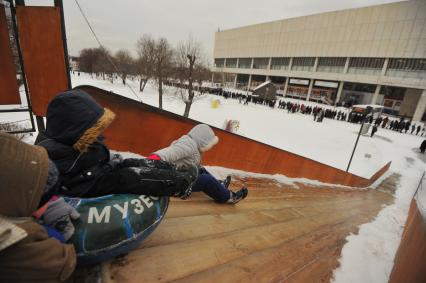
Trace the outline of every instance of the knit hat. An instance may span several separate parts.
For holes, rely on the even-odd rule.
[[[48,155],[44,148],[27,144],[8,134],[0,133],[0,215],[8,217],[28,217],[36,210],[45,187],[48,173]]]

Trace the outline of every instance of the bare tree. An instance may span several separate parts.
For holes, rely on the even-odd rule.
[[[102,75],[102,77],[105,81],[105,75],[107,75],[113,84],[114,80],[114,76],[115,70],[113,63],[114,59],[109,50],[103,47],[93,49],[95,50],[95,55],[94,72],[98,75]]]
[[[202,58],[201,48],[201,44],[190,37],[187,41],[178,43],[176,50],[176,67],[175,71],[179,72],[175,76],[180,81],[181,85],[185,85],[187,82],[187,95],[181,92],[181,96],[185,104],[184,117],[188,117],[195,95],[193,83],[194,83],[194,76],[197,69],[202,70],[204,65]]]
[[[155,41],[150,34],[145,34],[138,40],[136,46],[136,50],[138,55],[138,59],[136,61],[136,71],[140,78],[140,84],[139,89],[142,93],[148,81],[154,76],[155,58]]]
[[[79,70],[89,73],[93,76],[94,71],[94,67],[96,59],[95,53],[95,49],[91,48],[85,48],[80,51],[79,56],[80,60],[79,61]]]
[[[122,79],[123,84],[126,84],[126,80],[127,76],[131,73],[132,69],[133,59],[129,51],[124,49],[120,49],[122,50],[117,51],[114,58],[116,63],[116,65],[120,73],[120,75]]]
[[[159,108],[162,109],[163,85],[165,79],[169,74],[172,66],[173,50],[171,46],[168,42],[166,38],[161,38],[156,41],[155,48],[155,66],[154,75],[158,85],[159,99]]]

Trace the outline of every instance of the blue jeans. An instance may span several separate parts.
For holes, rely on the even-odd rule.
[[[213,176],[204,168],[202,167],[199,172],[199,175],[192,189],[195,192],[202,191],[217,202],[224,203],[228,201],[230,197],[230,191],[224,186]]]

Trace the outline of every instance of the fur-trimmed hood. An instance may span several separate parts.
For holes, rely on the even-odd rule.
[[[111,111],[99,105],[92,97],[82,90],[70,90],[59,94],[49,103],[47,111],[47,122],[45,136],[58,142],[64,144],[69,145],[80,152],[85,152],[87,149],[96,139],[111,123],[115,119],[115,114]]]

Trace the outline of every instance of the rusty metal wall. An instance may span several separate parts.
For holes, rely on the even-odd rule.
[[[13,56],[10,44],[8,28],[6,18],[5,9],[4,5],[0,4],[0,105],[17,104],[21,104],[16,74],[16,69],[13,60]]]
[[[203,156],[203,164],[238,169],[245,171],[269,174],[281,174],[295,178],[306,178],[334,184],[339,184],[357,187],[365,187],[371,184],[389,169],[390,163],[386,165],[370,179],[363,178],[315,161],[235,134],[220,129],[214,128],[215,133],[221,141],[215,147]],[[91,94],[97,101],[117,114],[117,118],[105,132],[106,140],[110,147],[117,150],[135,152],[146,156],[154,151],[167,146],[174,140],[187,133],[198,122],[183,117],[112,93],[95,87],[87,86],[79,86],[84,90]]]
[[[61,24],[60,9],[57,7],[37,7],[17,6],[18,30],[24,66],[30,95],[32,99],[34,113],[39,116],[44,116],[49,102],[56,94],[68,88],[68,83],[67,72],[65,63],[64,50],[61,31]]]

